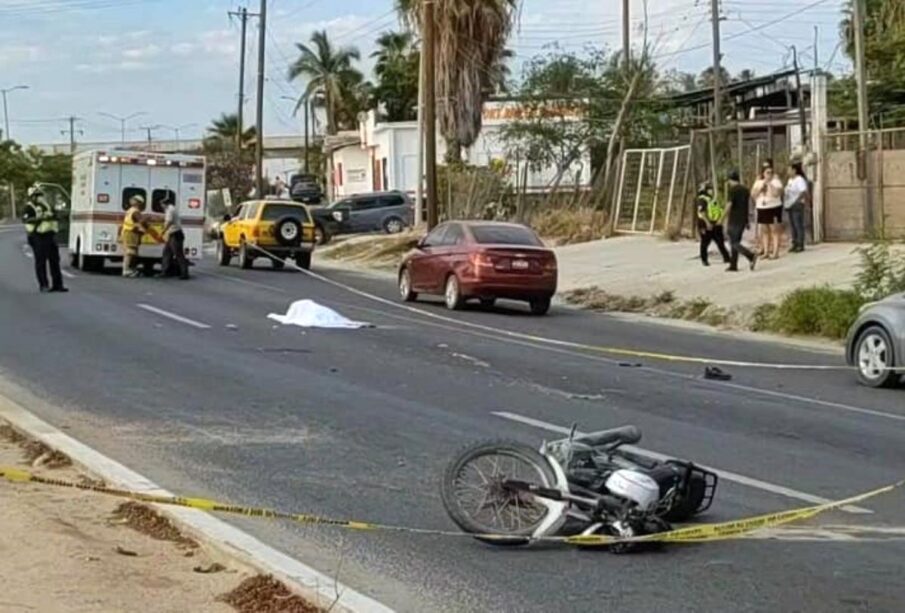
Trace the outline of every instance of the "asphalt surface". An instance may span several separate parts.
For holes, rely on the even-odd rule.
[[[577,424],[585,431],[635,423],[645,432],[642,448],[689,458],[735,475],[723,480],[707,520],[715,521],[807,505],[808,497],[840,498],[905,478],[905,390],[870,390],[857,386],[852,373],[724,368],[734,376],[729,383],[702,380],[703,366],[627,358],[507,336],[506,331],[580,343],[740,360],[794,364],[843,364],[840,356],[556,308],[547,317],[532,317],[519,305],[449,314],[437,301],[416,305],[425,312],[451,320],[413,314],[290,271],[274,272],[262,261],[251,271],[217,267],[211,257],[193,270],[194,280],[120,279],[113,270],[98,276],[74,271],[69,295],[38,295],[21,233],[2,227],[0,241],[0,390],[77,438],[176,492],[304,512],[428,528],[452,529],[439,500],[439,475],[456,449],[477,439],[507,437],[535,444],[556,435],[546,429]],[[747,540],[668,548],[658,552],[626,556],[552,546],[498,550],[470,540],[395,534],[351,533],[272,522],[234,520],[257,537],[401,611],[899,611],[905,598],[901,572],[905,533],[905,493],[899,492],[861,504],[872,513],[833,512],[801,526],[802,540]],[[305,297],[377,326],[361,330],[307,330],[279,326],[265,317]],[[891,528],[884,537],[818,539],[808,531],[819,524]],[[395,298],[392,282],[330,270],[328,277],[386,298]]]

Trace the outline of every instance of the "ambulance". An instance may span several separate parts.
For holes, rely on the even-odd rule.
[[[121,261],[123,254],[119,233],[132,196],[142,196],[146,203],[145,215],[149,226],[139,250],[139,261],[147,271],[161,260],[164,240],[162,235],[165,207],[168,202],[175,203],[180,213],[185,239],[184,245],[187,258],[194,260],[201,259],[205,210],[205,157],[194,155],[166,154],[121,150],[86,151],[74,157],[69,239],[68,243],[71,266],[86,271],[100,271],[108,261]]]

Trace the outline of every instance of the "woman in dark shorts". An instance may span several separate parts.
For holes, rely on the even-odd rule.
[[[783,201],[783,185],[780,179],[775,176],[772,166],[765,164],[762,168],[760,176],[752,188],[751,193],[756,205],[756,211],[761,250],[766,259],[778,259],[783,231],[782,221]]]

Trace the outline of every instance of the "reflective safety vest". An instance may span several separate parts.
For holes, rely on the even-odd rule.
[[[706,206],[706,216],[710,222],[719,222],[723,217],[725,213],[725,207],[718,199],[705,195],[700,196],[704,199]]]
[[[130,233],[140,233],[141,231],[139,224],[137,224],[134,216],[140,212],[137,208],[130,208],[126,214],[123,221],[122,230],[123,234]]]
[[[27,202],[24,218],[26,230],[27,234],[33,234],[37,227],[37,223],[39,215],[39,211],[37,207],[30,202]]]
[[[55,233],[59,231],[59,225],[55,217],[55,213],[49,204],[40,200],[36,202],[29,202],[27,206],[31,207],[34,212],[33,217],[25,224],[27,233],[45,234],[50,233]]]

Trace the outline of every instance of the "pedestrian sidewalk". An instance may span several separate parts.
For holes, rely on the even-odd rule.
[[[768,302],[776,302],[784,295],[797,288],[824,284],[836,287],[851,286],[861,259],[855,250],[859,245],[850,243],[829,243],[811,246],[802,254],[783,254],[779,260],[759,260],[755,272],[750,272],[744,259],[740,262],[740,272],[727,273],[721,258],[713,247],[710,259],[711,267],[704,267],[698,257],[698,243],[694,241],[672,242],[659,237],[641,236],[624,236],[556,248],[560,274],[560,292],[596,286],[610,294],[646,297],[670,290],[680,299],[705,298],[715,305],[726,308],[745,308]]]
[[[14,484],[0,478],[0,611],[84,612],[113,611],[230,613],[236,609],[220,599],[253,573],[200,544],[180,536],[170,524],[164,523],[142,505],[130,505],[124,514],[115,515],[123,501],[77,490],[55,489],[29,484]],[[83,477],[65,458],[36,443],[20,440],[13,430],[0,421],[0,465],[15,466],[59,479],[78,480]]]

